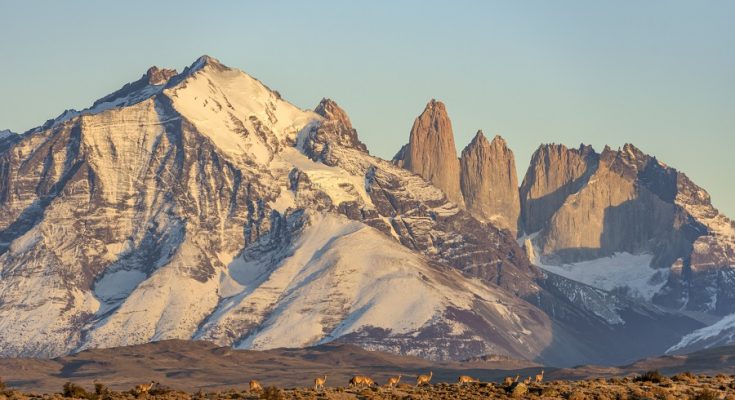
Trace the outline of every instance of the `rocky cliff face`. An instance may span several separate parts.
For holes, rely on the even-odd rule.
[[[520,189],[522,229],[528,234],[537,232],[545,226],[559,207],[564,203],[568,196],[581,188],[597,167],[597,154],[588,146],[582,146],[578,149],[569,149],[563,145],[550,144],[552,145],[543,145],[534,153]]]
[[[502,137],[496,136],[490,143],[481,131],[478,131],[476,135],[462,152],[460,158],[461,180],[461,189],[468,211],[478,218],[488,221],[501,228],[510,230],[515,236],[518,230],[518,221],[520,214],[520,204],[514,155]]]
[[[541,147],[534,156],[521,189],[524,228],[526,232],[535,232],[533,243],[540,262],[548,264],[572,263],[609,257],[617,253],[650,254],[650,268],[663,268],[657,279],[665,283],[650,282],[653,301],[665,306],[720,313],[734,310],[732,285],[723,283],[730,280],[730,265],[734,265],[732,223],[713,208],[705,191],[693,184],[685,175],[649,156],[629,143],[619,150],[605,149],[599,155],[587,146],[576,150],[554,145]]]
[[[460,188],[460,166],[457,157],[452,126],[445,107],[443,103],[432,99],[421,114],[415,121],[411,129],[409,142],[394,158],[395,163],[419,175],[439,188],[446,194],[448,198],[459,205],[464,204]]]

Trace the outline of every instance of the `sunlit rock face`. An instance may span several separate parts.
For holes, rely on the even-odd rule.
[[[662,163],[631,145],[627,144],[617,151],[606,147],[599,155],[589,147],[570,149],[560,145],[544,145],[535,153],[520,190],[523,228],[527,234],[533,233],[534,252],[541,262],[549,264],[571,263],[608,257],[618,253],[651,254],[650,267],[662,269],[658,279],[668,280],[653,297],[654,302],[667,306],[720,314],[735,311],[731,266],[735,264],[733,256],[735,233],[732,222],[712,207],[708,194],[689,180],[684,174]]]
[[[467,210],[476,217],[491,222],[498,227],[510,230],[513,235],[517,234],[520,211],[520,203],[514,155],[502,137],[498,136],[489,142],[482,132],[478,131],[473,139],[462,152],[460,158],[461,176],[460,183]]]
[[[569,195],[579,190],[586,182],[589,176],[596,170],[598,162],[598,156],[590,146],[582,146],[578,149],[568,149],[565,145],[550,144],[540,146],[533,155],[529,166],[520,188],[521,212],[521,223],[523,231],[528,234],[540,231],[550,220],[553,215],[563,204]]]
[[[402,148],[394,158],[395,163],[421,176],[443,191],[448,198],[459,205],[463,205],[464,203],[460,187],[460,166],[457,157],[452,126],[445,107],[444,103],[432,99],[415,121],[412,127],[408,144]]]

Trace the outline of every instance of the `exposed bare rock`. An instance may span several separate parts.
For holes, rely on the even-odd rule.
[[[598,168],[586,184],[562,204],[549,221],[547,228],[539,237],[539,242],[543,254],[555,254],[563,263],[608,256],[616,252],[640,253],[649,249],[651,240],[658,236],[666,236],[673,224],[674,206],[663,201],[648,190],[636,184],[637,166],[621,156],[625,154],[605,149],[601,155]]]
[[[350,119],[346,112],[334,101],[327,98],[323,98],[315,109],[315,112],[320,115],[326,119],[331,121],[335,121],[340,123],[349,129],[353,129]]]
[[[0,154],[12,146],[12,144],[20,140],[21,136],[11,131],[6,129],[7,130],[0,130]]]
[[[173,69],[158,68],[157,66],[152,66],[147,70],[146,75],[149,84],[154,85],[161,85],[167,83],[169,79],[176,75],[177,75],[177,70]]]
[[[15,133],[7,129],[3,129],[5,130],[0,130],[0,141],[8,138],[14,136],[12,135],[16,135]]]
[[[411,130],[409,143],[393,158],[395,163],[421,176],[442,190],[450,200],[460,205],[464,205],[459,183],[460,175],[459,161],[456,154],[456,149],[452,127],[445,106],[442,102],[432,99],[421,114],[415,121]]]
[[[549,144],[542,146],[534,153],[520,189],[522,229],[527,233],[537,232],[543,228],[570,194],[575,193],[586,181],[589,176],[597,168],[597,156],[590,146],[582,146],[578,149],[568,149],[565,145]]]
[[[308,154],[314,158],[320,158],[324,160],[329,160],[328,156],[330,143],[353,148],[363,152],[368,153],[367,146],[359,140],[357,132],[352,126],[350,119],[346,112],[341,108],[333,100],[324,98],[315,109],[315,113],[325,118],[324,128],[309,133],[316,135],[326,135],[329,137],[310,137],[312,145],[307,149],[312,153]],[[313,145],[319,142],[319,145]],[[317,155],[318,152],[321,156]]]
[[[524,223],[528,232],[538,232],[532,241],[539,259],[548,264],[571,263],[611,256],[616,253],[647,254],[651,256],[650,268],[663,268],[661,282],[668,279],[663,286],[653,288],[652,300],[668,307],[723,314],[735,311],[735,276],[730,266],[735,265],[735,229],[732,222],[712,207],[708,194],[689,180],[685,175],[644,153],[632,145],[627,144],[617,151],[606,147],[599,156],[590,149],[585,151],[569,150],[559,146],[545,146],[537,152],[521,189],[523,199]]]
[[[520,203],[514,155],[502,137],[496,136],[490,143],[481,131],[478,131],[475,137],[462,152],[460,159],[461,169],[461,189],[468,211],[480,219],[492,222],[496,226],[509,230],[515,235],[518,230],[518,221],[520,213]]]

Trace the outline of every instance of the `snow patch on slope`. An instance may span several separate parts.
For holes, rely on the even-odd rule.
[[[536,265],[548,271],[572,280],[583,283],[602,290],[609,291],[622,289],[626,291],[629,296],[650,301],[655,294],[665,285],[668,274],[668,270],[655,269],[649,266],[654,256],[647,254],[636,255],[622,252],[609,257],[575,263],[556,265],[545,264],[540,260],[533,260]]]
[[[279,347],[297,347],[324,343],[352,333],[358,333],[365,329],[380,328],[395,335],[419,333],[422,328],[440,321],[448,324],[454,334],[462,334],[467,328],[460,322],[447,320],[442,316],[449,307],[461,310],[472,310],[476,301],[487,302],[496,323],[510,324],[517,332],[529,332],[506,299],[500,299],[493,291],[482,283],[466,279],[454,271],[449,278],[443,275],[422,258],[371,227],[335,214],[309,213],[309,224],[290,247],[277,249],[269,256],[260,256],[250,260],[244,255],[235,259],[224,273],[223,281],[234,281],[241,289],[240,294],[229,290],[213,314],[194,337],[240,348],[265,349]],[[271,265],[262,260],[273,259]]]
[[[735,342],[735,314],[731,314],[724,317],[717,322],[709,326],[696,330],[691,333],[684,336],[678,343],[667,350],[666,353],[672,353],[690,348],[697,349],[729,344]]]
[[[343,202],[348,201],[355,201],[359,198],[365,204],[372,208],[373,206],[372,201],[365,189],[365,179],[359,176],[349,174],[344,169],[330,166],[312,160],[302,154],[293,148],[287,148],[279,155],[283,160],[307,175],[312,183],[316,185],[331,198],[333,204],[338,205]]]
[[[156,270],[148,279],[137,284],[135,288],[123,301],[115,313],[97,323],[88,335],[88,339],[81,348],[102,348],[123,346],[167,339],[190,339],[198,325],[216,306],[219,279],[198,280],[187,273],[191,261],[203,256],[200,249],[192,242],[185,240],[169,263]],[[120,287],[104,291],[108,288],[103,285],[103,295],[121,291]]]
[[[140,283],[146,279],[146,274],[137,270],[121,270],[105,274],[94,286],[94,294],[100,299],[107,302],[111,301],[115,301],[123,299],[133,291]]]

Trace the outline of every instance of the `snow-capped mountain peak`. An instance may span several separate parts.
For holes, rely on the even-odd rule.
[[[345,341],[366,347],[435,358],[465,358],[489,353],[565,364],[628,359],[671,346],[681,333],[702,325],[532,267],[511,233],[474,216],[428,180],[393,163],[370,155],[346,114],[334,101],[324,99],[314,111],[301,109],[244,72],[204,55],[177,75],[171,70],[152,68],[145,75],[80,112],[72,111],[0,147],[0,355],[53,356],[85,348],[114,346],[174,338],[212,340],[220,344],[259,348]],[[416,135],[453,140],[445,110],[433,101],[430,112],[416,122]],[[639,335],[634,344],[621,340],[627,335]],[[432,129],[433,122],[444,124],[441,130]]]

